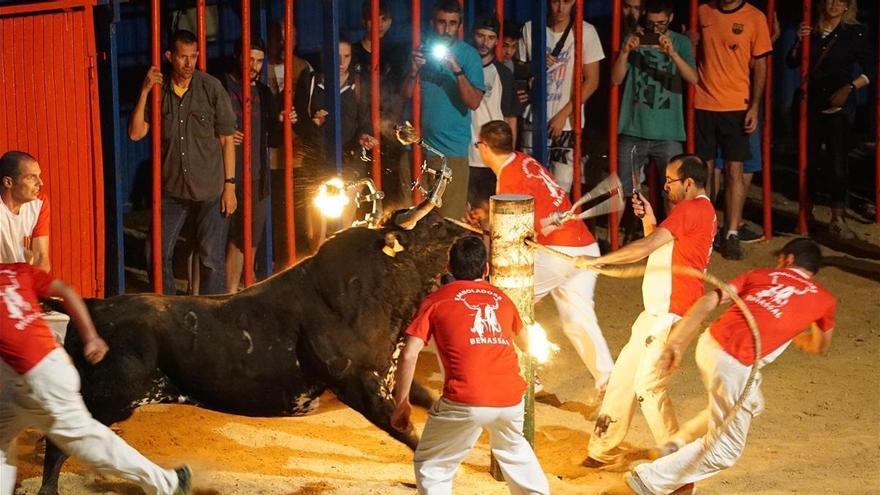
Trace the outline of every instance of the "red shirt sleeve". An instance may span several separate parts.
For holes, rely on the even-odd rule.
[[[728,282],[728,286],[737,294],[742,295],[752,273],[751,271],[741,274]],[[724,292],[720,289],[715,289],[719,296],[723,298]]]
[[[38,296],[43,297],[50,297],[49,291],[49,287],[55,279],[47,273],[31,265],[23,265],[26,266],[33,281],[33,287]]]
[[[411,322],[405,330],[405,334],[411,336],[416,337],[428,344],[431,334],[431,327],[430,320],[435,307],[433,300],[429,296],[422,304]]]
[[[816,321],[817,326],[824,332],[827,332],[833,330],[835,325],[836,305],[836,300],[832,296],[828,296],[831,300],[828,308],[826,312],[820,319]]]
[[[50,208],[48,199],[44,194],[40,194],[39,198],[42,202],[41,206],[31,237],[40,237],[49,236],[50,230]]]
[[[695,216],[689,212],[692,204],[691,200],[678,205],[671,210],[670,215],[658,226],[669,231],[675,239],[681,239],[685,237],[687,232],[690,228],[689,218]]]

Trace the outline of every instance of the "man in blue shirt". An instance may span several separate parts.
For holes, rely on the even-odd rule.
[[[404,84],[404,95],[409,98],[413,94],[416,77],[421,83],[422,135],[426,142],[447,156],[453,179],[446,189],[440,211],[443,215],[454,218],[461,218],[465,215],[469,177],[468,160],[468,148],[471,142],[471,112],[479,107],[485,90],[482,64],[478,52],[470,45],[457,39],[462,23],[462,9],[457,0],[440,0],[433,9],[431,24],[432,31],[423,44],[413,51],[411,68]],[[436,157],[427,156],[427,160],[432,167],[440,163]]]

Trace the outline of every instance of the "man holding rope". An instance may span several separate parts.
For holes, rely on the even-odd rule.
[[[497,120],[483,125],[475,145],[482,160],[497,176],[496,194],[526,194],[534,197],[535,227],[538,243],[571,256],[599,256],[599,245],[581,220],[569,221],[552,230],[541,227],[541,219],[569,211],[572,206],[567,194],[552,178],[545,167],[529,155],[514,151],[514,142],[511,128],[505,121]],[[594,272],[578,270],[571,261],[538,251],[535,257],[534,293],[536,302],[549,293],[553,296],[562,324],[562,329],[594,378],[597,397],[602,397],[613,365],[609,349],[599,326],[594,308],[593,297],[597,276]],[[477,220],[471,211],[470,220]]]
[[[648,258],[642,289],[644,309],[633,325],[630,339],[617,358],[589,445],[585,467],[600,467],[615,462],[618,457],[613,452],[626,437],[637,400],[657,444],[665,443],[679,428],[667,391],[668,377],[659,374],[656,365],[671,327],[703,293],[703,280],[674,272],[672,266],[685,266],[703,272],[708,264],[716,228],[715,211],[706,193],[707,172],[705,162],[695,155],[676,155],[667,164],[664,188],[673,207],[666,219],[658,226],[650,204],[638,194],[633,195],[633,210],[642,220],[645,237],[609,254],[596,258],[581,255],[576,262],[579,268],[589,268],[601,265],[629,264]]]
[[[780,355],[792,341],[802,351],[822,355],[830,345],[834,324],[836,303],[834,297],[813,279],[821,264],[821,252],[817,244],[810,239],[798,238],[787,243],[779,253],[776,269],[754,269],[733,279],[728,285],[742,300],[760,329],[759,356],[745,315],[738,305],[731,306],[700,337],[696,350],[696,360],[709,396],[709,408],[690,422],[703,424],[682,428],[693,431],[709,427],[705,435],[650,463],[640,465],[626,475],[627,485],[638,495],[670,493],[685,484],[705,479],[733,465],[742,454],[752,418],[762,413],[764,402],[760,391],[761,373],[754,370],[754,381],[750,383],[753,366],[762,368]],[[670,334],[658,364],[659,373],[666,376],[679,367],[682,353],[697,334],[704,320],[715,308],[731,300],[729,295],[719,289],[705,295],[696,302]]]

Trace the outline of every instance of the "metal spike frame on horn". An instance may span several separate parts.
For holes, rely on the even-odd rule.
[[[540,221],[542,235],[546,235],[559,228],[566,222],[576,219],[580,220],[599,216],[619,211],[623,208],[625,195],[619,179],[616,174],[611,174],[594,188],[575,202],[571,209],[565,212],[554,212]],[[577,209],[583,207],[584,211],[578,214]]]
[[[339,177],[334,177],[321,184],[318,196],[325,198],[326,204],[316,202],[324,215],[334,217],[338,216],[344,206],[349,201],[347,197],[354,192],[354,202],[358,208],[365,203],[371,203],[370,211],[366,213],[363,219],[354,221],[351,226],[366,226],[370,228],[377,228],[383,212],[382,200],[385,196],[384,192],[377,189],[371,178],[363,178],[352,182],[344,183]],[[337,210],[332,214],[327,212],[331,210]]]
[[[427,160],[423,161],[419,179],[413,182],[411,189],[418,188],[427,199],[436,207],[442,207],[442,195],[447,185],[452,179],[452,172],[447,163],[447,157],[437,149],[424,142],[423,138],[419,136],[410,122],[395,126],[395,133],[399,142],[404,145],[411,145],[416,144],[440,158],[442,162],[438,170],[429,166]],[[432,178],[433,185],[427,185],[427,178]]]

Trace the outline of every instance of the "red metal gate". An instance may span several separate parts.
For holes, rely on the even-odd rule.
[[[0,153],[13,149],[25,151],[37,157],[42,169],[45,187],[51,206],[50,256],[53,275],[71,284],[84,296],[104,296],[104,237],[103,182],[94,27],[92,9],[94,0],[50,2],[0,7],[0,142]]]

